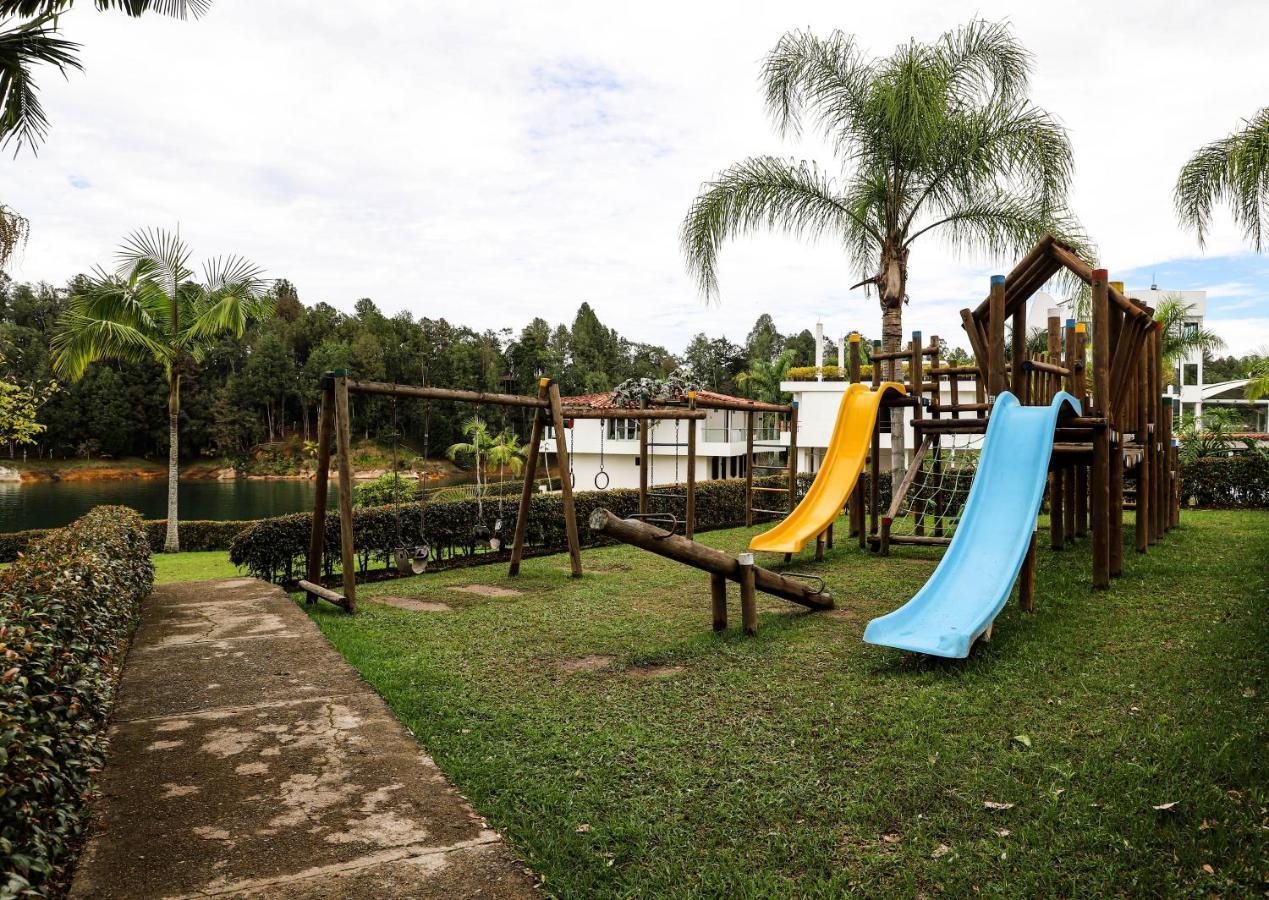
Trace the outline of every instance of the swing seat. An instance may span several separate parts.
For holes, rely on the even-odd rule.
[[[399,573],[404,574],[408,572],[415,575],[426,573],[430,557],[430,546],[425,543],[414,547],[412,551],[406,547],[395,548],[393,552],[395,567]]]

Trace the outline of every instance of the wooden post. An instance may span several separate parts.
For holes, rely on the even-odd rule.
[[[1070,321],[1068,323],[1068,330],[1073,330],[1074,351],[1070,358],[1069,367],[1072,373],[1073,394],[1081,401],[1081,407],[1088,408],[1088,396],[1084,366],[1086,355],[1086,323]],[[1089,530],[1088,485],[1088,466],[1079,462],[1075,468],[1076,492],[1076,536],[1082,538]]]
[[[1028,402],[1028,393],[1026,383],[1028,374],[1025,368],[1027,357],[1026,345],[1027,339],[1027,304],[1024,300],[1019,305],[1012,317],[1011,349],[1012,357],[1012,378],[1011,383],[1013,392],[1024,405]]]
[[[909,354],[909,363],[910,383],[909,395],[916,402],[912,409],[912,415],[914,426],[923,418],[922,396],[924,380],[922,346],[922,332],[912,331]],[[914,530],[916,535],[925,535],[924,511],[914,513]],[[910,468],[917,469],[921,466],[921,458],[914,453]],[[921,433],[914,427],[914,434]]]
[[[874,423],[869,458],[869,533],[873,536],[878,536],[880,517],[879,481],[880,473],[880,424],[881,418],[879,415]]]
[[[724,630],[727,626],[727,608],[726,601],[727,597],[726,578],[722,574],[710,573],[710,581],[712,616],[712,624],[714,632]]]
[[[1152,454],[1150,449],[1151,437],[1148,421],[1148,393],[1149,381],[1146,370],[1148,352],[1144,346],[1138,360],[1137,391],[1137,410],[1136,439],[1142,450],[1137,470],[1135,523],[1134,534],[1136,551],[1143,554],[1147,552],[1149,541],[1151,496],[1154,489],[1152,482]]]
[[[639,444],[639,469],[638,510],[640,514],[646,514],[648,510],[648,493],[649,479],[648,472],[649,462],[648,431],[651,421],[646,419],[642,419],[638,421]],[[640,410],[647,408],[647,403],[644,399],[640,404]]]
[[[513,577],[519,574],[527,533],[529,515],[546,415],[545,410],[539,407],[534,412],[526,458],[525,471],[526,473],[519,502],[508,574]],[[547,400],[551,379],[543,377],[539,381],[537,396],[541,400]],[[604,427],[604,423],[600,422],[600,428]],[[562,472],[562,477],[566,477],[566,472]]]
[[[1112,578],[1121,577],[1123,570],[1123,484],[1124,468],[1122,439],[1118,431],[1113,431],[1109,436],[1109,573]]]
[[[346,370],[339,370],[334,379],[334,390],[339,483],[339,500],[341,524],[341,557],[343,592],[348,612],[353,613],[356,609],[356,569],[353,532],[350,413]]]
[[[334,396],[330,372],[322,377],[322,389],[318,428],[318,449],[313,520],[312,518],[307,570],[307,580],[319,584],[322,571],[322,562],[325,545],[325,530],[331,450],[331,443],[333,436]],[[315,596],[309,592],[306,599],[309,604],[316,602]]]
[[[697,443],[697,421],[689,419],[687,423],[687,474],[685,524],[685,535],[691,540],[694,536],[696,512],[696,465]],[[696,410],[696,401],[697,395],[695,390],[687,393],[688,403],[688,409],[692,411]]]
[[[1050,522],[1050,544],[1052,550],[1060,550],[1064,548],[1064,528],[1065,524],[1064,507],[1065,494],[1064,483],[1065,470],[1056,468],[1051,471],[1049,478]]]
[[[1110,486],[1109,481],[1110,427],[1101,427],[1094,432],[1094,461],[1090,487],[1092,512],[1093,550],[1093,587],[1099,589],[1108,587],[1110,578]],[[1099,414],[1107,416],[1110,405],[1108,391],[1110,351],[1109,300],[1106,269],[1095,269],[1092,274],[1092,298],[1094,357],[1093,387],[1095,407]]]
[[[1034,610],[1037,540],[1035,531],[1033,528],[1027,552],[1019,574],[1019,597],[1020,607],[1023,611],[1030,612]]]
[[[857,536],[861,547],[866,544],[864,502],[864,478],[859,478],[849,500],[850,536]],[[848,337],[849,349],[848,353],[849,383],[855,384],[860,382],[860,346],[861,336],[856,332],[851,332]]]
[[[1005,275],[992,275],[989,299],[989,356],[988,391],[993,399],[1008,389],[1005,380],[1004,334],[1005,300]]]
[[[743,628],[746,634],[755,636],[757,629],[757,621],[754,556],[749,551],[738,554],[740,598]]]
[[[750,527],[753,523],[753,477],[752,470],[754,451],[754,427],[755,415],[753,411],[745,412],[746,430],[746,454],[745,477],[746,525]]]
[[[815,560],[819,562],[823,561],[825,548],[825,532],[821,532],[816,536],[815,553]]]
[[[551,382],[549,389],[550,412],[555,433],[560,472],[561,495],[572,577],[580,577],[582,573],[580,546],[571,480],[568,476],[571,464],[567,444],[567,436],[565,432],[560,393],[558,385]]]
[[[1157,325],[1150,341],[1151,351],[1151,395],[1152,419],[1155,424],[1152,439],[1152,444],[1155,493],[1151,499],[1151,543],[1157,543],[1162,536],[1162,512],[1168,476],[1162,451],[1163,433],[1162,374],[1161,323]]]
[[[788,472],[788,511],[791,513],[797,504],[798,439],[798,429],[799,419],[798,404],[795,400],[791,404],[789,416],[789,448],[787,452]]]

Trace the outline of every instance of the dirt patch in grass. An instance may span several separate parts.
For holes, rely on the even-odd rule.
[[[475,584],[453,587],[449,590],[489,597],[502,597],[521,596],[522,592],[518,590],[491,585]]]
[[[818,614],[830,618],[852,620],[858,618],[859,613],[856,610],[850,609],[837,608],[832,610],[824,610]]]
[[[392,596],[380,596],[380,597],[367,598],[372,602],[380,603],[402,609],[423,612],[441,612],[448,611],[452,608],[446,603],[438,601],[424,601],[411,598]]]
[[[555,667],[562,672],[587,672],[600,671],[611,667],[615,661],[616,657],[609,655],[597,654],[585,655],[587,656],[567,658],[555,661]]]
[[[629,667],[626,671],[627,676],[637,679],[653,679],[667,677],[678,674],[684,671],[684,666],[658,664],[660,665],[638,665]]]

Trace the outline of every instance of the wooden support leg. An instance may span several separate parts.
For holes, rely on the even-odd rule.
[[[1050,503],[1050,531],[1051,549],[1060,551],[1064,546],[1064,525],[1065,521],[1064,512],[1064,469],[1055,469],[1050,475],[1049,499]]]
[[[331,443],[333,436],[334,396],[332,387],[326,387],[322,393],[318,427],[318,449],[314,504],[314,512],[311,527],[307,572],[307,580],[319,585],[322,572],[322,559],[325,547],[325,531],[331,450]],[[307,593],[306,598],[309,604],[316,603],[316,597],[311,593]]]
[[[1149,543],[1151,498],[1153,490],[1153,472],[1151,455],[1148,448],[1143,452],[1138,468],[1136,491],[1135,529],[1135,547],[1138,553],[1147,553]]]
[[[756,635],[757,625],[756,596],[755,585],[754,558],[752,553],[741,553],[738,558],[740,564],[738,568],[743,627],[747,635]]]
[[[1078,466],[1066,469],[1063,476],[1063,513],[1064,519],[1063,530],[1066,541],[1074,541],[1077,535],[1076,500],[1076,480],[1075,473]]]
[[[833,549],[834,537],[834,525],[830,524],[826,531],[826,545],[829,550]]]
[[[351,468],[351,436],[349,414],[349,397],[346,377],[340,376],[335,379],[334,390],[336,413],[336,432],[339,478],[339,500],[341,524],[341,556],[343,591],[348,612],[355,613],[356,569],[354,549],[352,498],[353,490]]]
[[[1096,431],[1094,437],[1094,459],[1091,483],[1093,550],[1093,588],[1098,589],[1108,588],[1110,579],[1110,535],[1109,430],[1103,428]]]
[[[822,532],[816,536],[815,559],[818,562],[823,561],[824,557],[825,543],[825,533]]]
[[[580,544],[573,497],[571,480],[569,476],[572,463],[569,455],[562,413],[560,392],[558,385],[551,383],[548,389],[552,422],[555,431],[560,473],[561,495],[572,577],[582,577],[582,565],[580,553]]]
[[[527,532],[529,513],[545,423],[545,411],[539,407],[534,413],[526,459],[524,483],[522,487],[513,539],[512,553],[508,572],[509,576],[518,576],[523,555]],[[538,400],[546,399],[549,392],[550,379],[542,378],[539,383]]]
[[[1035,531],[1033,530],[1030,540],[1028,549],[1022,565],[1019,577],[1019,597],[1020,607],[1023,611],[1030,612],[1034,610],[1035,583],[1035,577],[1037,542]]]
[[[710,579],[711,599],[713,630],[718,631],[724,630],[727,626],[727,607],[726,602],[727,596],[726,579],[723,575],[711,574]]]
[[[1121,577],[1123,570],[1123,477],[1124,472],[1122,446],[1120,438],[1116,434],[1110,444],[1109,461],[1109,496],[1110,500],[1109,519],[1110,538],[1109,555],[1109,573],[1112,578]]]
[[[1078,465],[1074,468],[1075,488],[1075,537],[1080,538],[1084,537],[1088,531],[1088,474],[1087,467],[1083,465]]]

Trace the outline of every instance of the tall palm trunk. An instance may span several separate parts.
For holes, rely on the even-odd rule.
[[[908,251],[897,238],[892,238],[883,245],[879,270],[876,282],[882,314],[882,348],[886,353],[900,350],[903,336],[902,321],[902,309],[906,294],[907,263]],[[890,410],[891,422],[891,464],[892,480],[897,482],[906,470],[906,439],[904,421],[904,407],[894,407]],[[890,361],[883,365],[883,373],[893,380],[901,373],[901,362]]]
[[[178,509],[179,463],[179,417],[180,395],[180,373],[174,370],[170,378],[168,403],[169,431],[168,478],[167,516],[164,552],[179,552]]]

